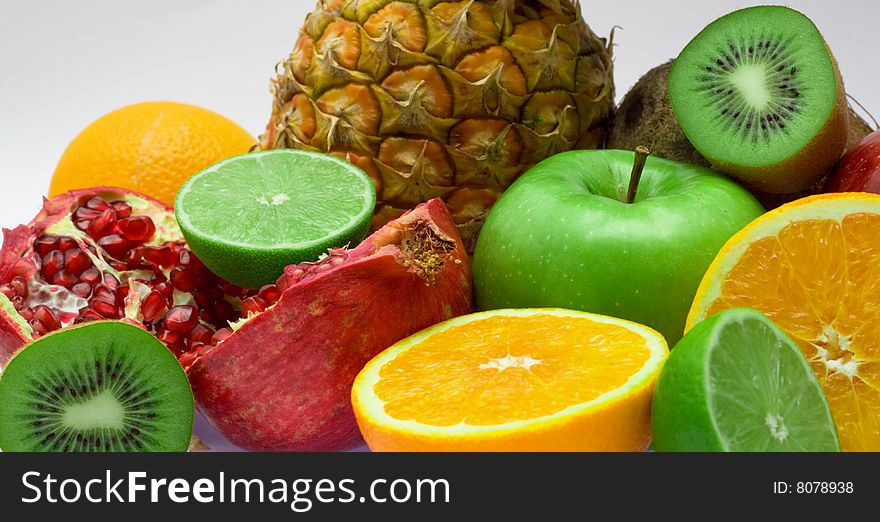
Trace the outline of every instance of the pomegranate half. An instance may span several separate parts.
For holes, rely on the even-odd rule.
[[[240,318],[241,300],[248,292],[225,282],[207,270],[187,248],[171,210],[160,202],[144,195],[117,188],[100,187],[65,193],[45,202],[42,209],[30,223],[5,232],[0,253],[0,364],[26,343],[49,332],[86,321],[101,319],[120,319],[140,325],[158,337],[178,356],[211,341],[220,329],[219,337],[225,335],[224,327]]]
[[[44,201],[43,210],[28,224],[5,231],[0,258],[0,366],[24,344],[49,332],[86,321],[101,319],[125,320],[152,332],[173,351],[189,374],[200,410],[234,445],[253,450],[333,450],[349,448],[361,442],[348,397],[353,379],[368,360],[395,342],[433,324],[472,311],[472,292],[469,260],[450,215],[441,200],[432,200],[386,225],[353,249],[333,249],[322,261],[288,267],[275,284],[252,290],[239,288],[210,273],[187,248],[170,208],[149,197],[117,188],[101,187],[74,191]]]
[[[433,324],[472,311],[472,284],[469,260],[453,220],[442,201],[435,199],[419,206],[378,230],[354,249],[334,249],[320,262],[288,266],[273,289],[278,301],[267,303],[271,295],[248,298],[243,306],[251,311],[230,336],[215,346],[206,346],[182,357],[202,413],[233,443],[245,449],[280,451],[317,451],[347,449],[362,442],[350,404],[351,384],[367,361],[394,343]]]

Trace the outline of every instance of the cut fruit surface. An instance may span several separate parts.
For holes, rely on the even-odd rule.
[[[842,449],[852,451],[880,451],[880,313],[880,196],[861,193],[846,193],[815,196],[790,203],[759,218],[731,239],[722,249],[704,277],[686,322],[689,329],[707,317],[727,309],[749,307],[764,313],[791,336],[806,356],[825,391],[840,434]]]
[[[237,156],[213,165],[189,179],[177,195],[175,210],[183,234],[194,251],[212,271],[241,286],[255,288],[274,282],[289,264],[314,261],[330,248],[360,241],[366,235],[376,203],[375,189],[371,178],[352,164],[328,155],[298,150],[276,150]]]
[[[193,395],[185,373],[172,353],[149,333],[135,326],[119,322],[98,321],[52,333],[27,346],[13,357],[0,378],[0,448],[5,451],[186,451],[190,443],[194,412]]]
[[[847,109],[844,89],[836,63],[819,31],[809,18],[795,10],[779,6],[759,6],[736,11],[713,22],[687,45],[676,60],[669,74],[668,88],[672,108],[685,133],[696,149],[717,168],[734,176],[753,187],[771,193],[791,193],[806,189],[826,173],[842,154],[847,138]]]
[[[666,343],[658,332],[631,322],[588,313],[554,309],[486,311],[448,321],[399,342],[372,360],[357,377],[352,392],[352,401],[361,432],[373,451],[634,451],[646,449],[650,435],[649,409],[654,382],[667,353]]]
[[[763,314],[751,309],[732,309],[718,314],[696,326],[674,348],[658,380],[652,408],[653,446],[657,451],[685,451],[694,452],[717,451],[751,452],[764,451],[840,451],[838,436],[827,402],[817,378],[795,342]]]

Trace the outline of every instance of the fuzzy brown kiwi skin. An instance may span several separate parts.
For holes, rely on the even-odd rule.
[[[712,165],[693,146],[687,138],[674,115],[669,99],[667,85],[669,72],[675,60],[670,60],[646,72],[628,92],[617,109],[609,128],[607,148],[634,150],[635,146],[647,144],[653,155],[676,161],[707,167]],[[819,180],[805,190],[788,194],[775,194],[748,187],[756,197],[768,210],[803,197],[821,193],[827,171]],[[872,127],[848,105],[847,110],[848,131],[846,149],[851,150],[866,136],[873,131]]]

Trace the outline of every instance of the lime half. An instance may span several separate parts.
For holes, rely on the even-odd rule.
[[[711,317],[694,327],[673,349],[657,382],[652,410],[653,444],[656,451],[730,451],[735,452],[840,451],[837,432],[825,395],[809,364],[796,344],[766,316],[752,309],[732,309]]]
[[[366,235],[376,203],[374,184],[368,175],[348,162],[320,153],[288,149],[280,149],[236,156],[217,163],[190,178],[178,192],[175,203],[175,213],[181,229],[193,252],[215,273],[237,285],[253,289],[276,281],[286,265],[316,260],[330,248],[361,241]]]

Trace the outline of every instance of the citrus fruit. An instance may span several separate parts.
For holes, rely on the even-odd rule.
[[[668,351],[664,338],[655,331],[632,322],[588,313],[557,309],[493,310],[456,318],[430,328],[397,343],[368,363],[355,380],[351,399],[359,427],[370,449],[377,451],[644,451],[650,440],[650,405],[654,383]]]
[[[674,347],[658,379],[652,407],[653,447],[659,451],[687,451],[691,452],[724,451],[754,452],[759,451],[839,451],[838,435],[825,396],[809,364],[789,336],[760,312],[750,309],[732,309],[720,313],[697,325]]]
[[[330,248],[358,242],[366,236],[376,201],[375,189],[371,178],[352,164],[332,156],[308,151],[280,149],[235,156],[213,165],[190,178],[180,190],[175,202],[175,212],[184,237],[197,256],[215,273],[239,286],[255,288],[275,282],[287,265],[315,261]]]
[[[705,318],[730,308],[750,307],[763,312],[792,337],[806,356],[824,389],[837,425],[844,450],[880,451],[880,293],[880,196],[861,193],[815,195],[787,204],[759,218],[729,240],[722,249],[704,277],[690,312],[686,328],[692,327]]]
[[[169,205],[173,203],[176,192],[187,178],[204,168],[224,158],[246,152],[255,144],[254,138],[234,122],[214,112],[192,105],[164,101],[133,104],[108,113],[86,127],[67,147],[57,166],[50,185],[49,196],[53,197],[70,190],[98,186],[112,186],[134,190],[151,196]]]

